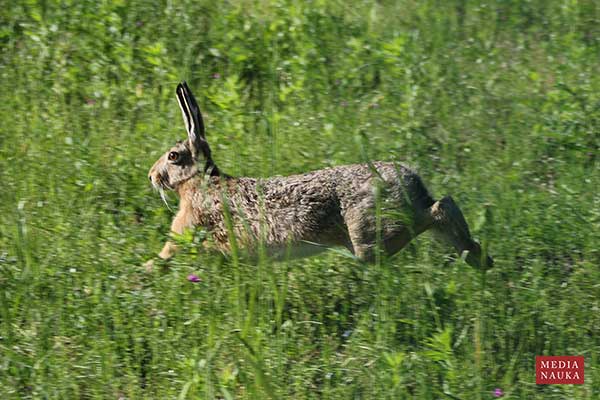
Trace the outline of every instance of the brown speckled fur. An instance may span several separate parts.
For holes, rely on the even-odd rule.
[[[481,247],[472,239],[461,211],[449,196],[435,202],[417,174],[406,166],[385,162],[334,167],[292,176],[261,179],[228,176],[220,173],[212,159],[210,149],[205,137],[202,116],[193,95],[186,84],[182,82],[177,89],[177,96],[188,132],[188,140],[177,144],[158,160],[150,170],[149,176],[155,188],[176,190],[180,198],[180,206],[171,228],[174,233],[181,233],[187,228],[203,227],[210,233],[217,248],[225,253],[231,250],[231,237],[226,215],[230,215],[231,226],[238,247],[253,255],[262,243],[270,256],[275,258],[304,256],[317,253],[331,246],[344,246],[363,262],[375,260],[378,240],[384,253],[392,254],[403,248],[412,238],[429,229],[454,246],[459,252],[468,251],[466,261],[473,266],[492,267],[492,259],[482,254]],[[166,259],[171,257],[177,248],[168,241],[159,256]],[[376,213],[381,209],[379,221]]]

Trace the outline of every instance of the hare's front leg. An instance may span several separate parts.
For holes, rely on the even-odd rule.
[[[165,244],[162,249],[158,255],[159,258],[165,261],[173,257],[178,249],[176,245],[172,241],[168,240]],[[153,270],[155,262],[154,257],[143,264],[147,272],[151,272]]]
[[[182,235],[186,229],[189,229],[193,227],[192,218],[191,207],[185,207],[185,204],[181,204],[180,209],[172,222],[171,228],[171,232],[178,235]],[[172,241],[167,241],[160,253],[157,255],[164,260],[168,260],[177,252],[178,248]]]
[[[190,210],[186,207],[181,207],[171,224],[171,232],[179,235],[183,234],[185,230],[193,227],[192,219]],[[158,255],[159,258],[166,261],[174,256],[178,249],[178,246],[170,240],[168,240]],[[154,264],[154,260],[150,260],[144,264],[147,270],[151,270]]]
[[[167,260],[171,258],[177,252],[178,248],[172,241],[168,240],[165,244],[162,249],[158,255],[158,257],[164,260]]]

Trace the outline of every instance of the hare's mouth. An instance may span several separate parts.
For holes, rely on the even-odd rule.
[[[167,189],[165,190],[172,190],[174,189],[172,185],[170,184],[168,175],[166,172],[158,173],[150,173],[152,186],[157,190],[160,191]]]
[[[167,195],[165,190],[174,190],[168,179],[168,175],[158,174],[151,177],[152,186],[155,190],[159,192],[161,198],[167,207],[167,208],[171,209],[168,203],[167,199]]]
[[[164,190],[165,189],[172,190],[174,189],[172,185],[170,184],[168,175],[159,175],[158,184],[159,188]]]

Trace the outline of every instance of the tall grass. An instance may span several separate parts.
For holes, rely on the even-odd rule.
[[[360,398],[489,399],[499,387],[507,398],[600,398],[600,304],[600,208],[598,163],[600,122],[600,7],[596,1],[334,1],[128,2],[115,0],[95,2],[18,1],[5,3],[0,18],[0,391],[1,399],[48,398],[248,398]],[[368,159],[399,160],[417,167],[438,198],[449,193],[460,203],[475,233],[497,261],[488,273],[476,271],[425,235],[395,257],[366,268],[338,251],[300,261],[245,263],[240,259],[200,253],[192,244],[202,238],[192,235],[167,272],[146,273],[140,265],[159,250],[167,235],[172,214],[149,188],[146,171],[169,144],[185,135],[172,91],[185,78],[197,95],[206,119],[209,140],[220,168],[233,175],[265,176],[294,173]],[[580,386],[535,386],[534,358],[541,355],[585,355],[586,383]],[[192,271],[203,279],[195,284],[184,279]]]

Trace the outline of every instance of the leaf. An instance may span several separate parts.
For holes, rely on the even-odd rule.
[[[426,340],[425,345],[429,350],[424,351],[423,354],[432,361],[440,362],[444,362],[449,365],[451,364],[452,352],[451,341],[452,331],[452,327],[446,327],[444,330],[435,334]]]
[[[179,400],[185,400],[186,398],[193,381],[189,381],[185,383],[178,397]]]

